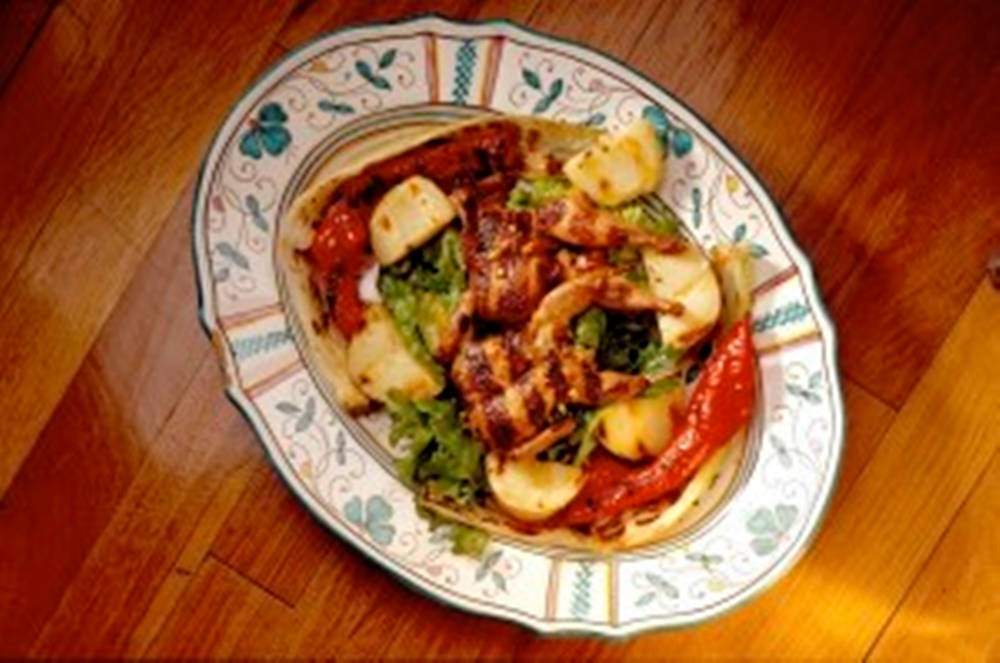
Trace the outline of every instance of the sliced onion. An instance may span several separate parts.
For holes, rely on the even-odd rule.
[[[378,263],[373,263],[370,267],[363,272],[360,277],[358,286],[359,296],[362,301],[370,304],[383,302],[377,285],[379,273],[379,267]]]

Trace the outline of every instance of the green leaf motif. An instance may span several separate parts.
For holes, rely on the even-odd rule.
[[[584,123],[584,126],[589,126],[594,127],[603,125],[606,120],[605,114],[597,112],[593,114],[588,117]]]
[[[539,76],[534,72],[526,68],[522,69],[522,76],[526,84],[537,90],[541,90],[541,82]]]
[[[483,559],[476,571],[475,576],[475,580],[478,582],[485,578],[486,576],[502,555],[502,550],[495,550]]]
[[[315,399],[311,395],[306,402],[304,410],[295,425],[295,431],[298,433],[305,431],[313,422],[315,415]]]
[[[808,384],[809,388],[814,390],[820,388],[822,381],[823,377],[822,372],[818,370],[810,375]]]
[[[355,63],[355,68],[358,74],[376,88],[384,90],[390,90],[391,86],[385,78],[375,73],[367,62],[358,59]]]
[[[535,115],[547,111],[561,94],[564,88],[564,83],[561,78],[557,78],[551,85],[547,94],[537,102],[532,111]]]
[[[258,117],[261,123],[283,123],[287,121],[288,117],[281,107],[278,103],[272,102],[261,107],[258,113]]]
[[[286,401],[281,401],[275,405],[277,410],[285,414],[292,415],[297,414],[301,412],[301,408],[294,404],[290,402]]]
[[[346,438],[343,431],[338,431],[335,440],[335,458],[338,465],[342,466],[346,464]]]
[[[751,540],[750,545],[753,551],[759,556],[763,556],[768,554],[775,550],[777,543],[775,539],[770,537],[758,537]]]
[[[747,227],[745,223],[740,223],[735,229],[732,238],[733,243],[737,243],[745,239],[747,232]]]
[[[674,154],[677,158],[681,158],[688,154],[693,147],[693,138],[687,130],[679,129],[673,132],[671,139],[671,148]]]
[[[258,130],[261,142],[266,152],[272,156],[278,156],[291,141],[291,134],[286,128],[280,125],[261,125]]]
[[[392,65],[397,55],[397,49],[393,48],[384,52],[380,57],[378,61],[378,65],[379,69],[386,69]]]
[[[343,512],[348,521],[360,527],[363,523],[362,508],[362,503],[360,497],[354,496],[346,503],[343,509]]]
[[[393,509],[385,499],[379,495],[374,495],[369,498],[366,504],[367,522],[370,524],[376,524],[388,522],[393,514]]]
[[[685,555],[686,559],[690,561],[702,564],[707,569],[711,566],[722,562],[723,558],[718,555],[692,552]]]
[[[494,571],[492,574],[492,578],[495,585],[500,591],[506,592],[507,588],[505,578],[498,572]]]
[[[333,114],[351,114],[355,112],[354,107],[345,103],[323,99],[318,102],[318,107],[324,111]]]
[[[215,250],[221,255],[226,258],[235,265],[241,269],[246,270],[250,268],[249,262],[245,255],[236,248],[229,242],[224,241],[215,245]]]
[[[652,124],[659,138],[664,149],[668,147],[671,133],[673,129],[672,125],[665,113],[659,106],[649,105],[642,110],[642,117]]]
[[[635,607],[644,607],[648,605],[655,599],[656,593],[651,591],[645,593],[638,598],[635,603]]]
[[[240,140],[239,147],[240,152],[246,156],[256,159],[260,159],[263,155],[260,145],[260,139],[256,130],[250,130],[243,135]]]
[[[752,241],[749,245],[749,252],[751,256],[756,259],[759,259],[769,254],[768,250],[760,244]]]
[[[250,213],[250,217],[255,226],[263,232],[269,232],[269,226],[261,211],[259,203],[255,196],[248,194],[245,199],[245,203],[247,208]]]
[[[801,387],[792,383],[786,384],[786,390],[792,395],[805,400],[811,404],[817,405],[822,401],[819,395],[812,391]]]
[[[774,534],[778,533],[778,528],[771,510],[767,508],[759,508],[751,517],[747,523],[747,527],[750,532],[757,535]]]
[[[675,586],[661,576],[650,572],[646,572],[645,576],[650,585],[658,591],[669,598],[674,599],[679,598],[679,592]]]
[[[798,509],[794,505],[782,504],[778,504],[774,509],[778,524],[782,532],[786,532],[792,525],[798,513]]]

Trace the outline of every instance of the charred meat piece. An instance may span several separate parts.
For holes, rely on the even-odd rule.
[[[451,376],[459,391],[467,402],[480,401],[500,393],[528,370],[530,366],[530,359],[523,345],[521,335],[513,330],[504,333],[491,336],[479,341],[467,340],[462,344],[451,368]]]
[[[534,236],[534,216],[533,212],[509,210],[499,205],[480,206],[471,198],[466,203],[463,216],[463,253],[468,272],[475,314],[483,320],[505,323],[517,323],[528,319],[542,298],[561,278],[561,267],[556,258],[557,246],[551,240]]]
[[[552,352],[542,361],[535,363],[509,386],[498,391],[494,382],[487,392],[471,394],[463,391],[468,415],[468,424],[475,435],[492,449],[510,452],[529,440],[548,425],[560,404],[574,404],[597,406],[616,400],[635,396],[649,385],[644,377],[597,370],[596,362],[585,354],[568,349],[560,353]]]
[[[682,251],[685,245],[681,238],[650,231],[625,219],[621,215],[594,205],[582,193],[577,191],[544,206],[538,213],[538,230],[567,244],[585,247],[604,248],[622,246],[626,244],[651,247],[667,253]]]
[[[432,180],[448,194],[457,187],[467,186],[497,173],[518,173],[524,163],[520,143],[521,129],[513,122],[497,121],[464,129],[446,137],[434,139],[401,154],[365,168],[362,172],[344,181],[333,193],[333,201],[343,200],[355,208],[369,208],[389,189],[412,175],[420,174]]]

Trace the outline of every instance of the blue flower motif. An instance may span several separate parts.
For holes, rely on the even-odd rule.
[[[362,502],[359,496],[352,497],[344,506],[343,513],[350,522],[366,530],[372,539],[381,546],[386,546],[392,543],[396,530],[390,523],[393,513],[391,505],[382,497],[377,494],[368,498],[364,505],[364,513],[362,513]]]
[[[661,107],[649,105],[642,110],[642,116],[653,125],[665,149],[669,148],[677,158],[685,157],[693,148],[693,138],[688,130],[673,125]]]
[[[272,102],[260,107],[256,119],[250,119],[250,129],[243,134],[240,140],[239,147],[241,153],[254,159],[260,159],[265,151],[272,156],[277,156],[284,150],[291,141],[291,133],[282,125],[289,119],[279,103]]]

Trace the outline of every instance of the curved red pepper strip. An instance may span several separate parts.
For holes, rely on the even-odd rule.
[[[700,379],[693,391],[682,426],[665,450],[650,462],[609,483],[594,475],[578,496],[554,519],[564,525],[587,524],[614,517],[626,510],[657,500],[682,487],[715,450],[723,446],[743,427],[749,422],[754,401],[754,356],[748,315],[739,322],[723,337],[702,371]]]

